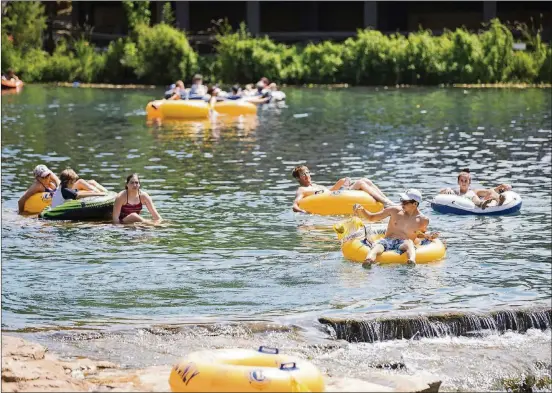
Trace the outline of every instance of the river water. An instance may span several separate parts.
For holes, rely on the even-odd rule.
[[[288,347],[327,340],[317,321],[319,317],[367,318],[449,312],[487,312],[495,310],[551,306],[551,98],[549,89],[500,90],[480,89],[287,89],[287,105],[259,109],[258,118],[148,125],[145,120],[145,103],[163,93],[159,90],[108,90],[28,86],[19,94],[2,95],[2,330],[19,333],[32,331],[33,337],[67,354],[89,352],[134,366],[169,361],[191,348],[189,332],[169,336],[147,333],[148,327],[167,324],[233,324],[248,334],[214,333],[203,335],[192,328],[198,346],[213,346],[214,335],[222,340],[218,346],[233,346],[237,336]],[[396,202],[398,193],[412,186],[421,190],[426,201],[443,187],[454,185],[459,168],[470,167],[476,187],[510,182],[524,200],[520,214],[499,217],[462,217],[437,214],[425,201],[421,209],[430,219],[430,229],[441,233],[447,244],[447,259],[437,263],[414,266],[376,266],[368,270],[343,259],[331,226],[340,218],[293,214],[291,207],[296,186],[290,170],[303,163],[310,167],[314,181],[329,185],[344,176],[370,178]],[[32,180],[32,168],[42,162],[58,173],[66,167],[74,168],[81,177],[96,180],[114,191],[122,190],[126,175],[138,171],[143,187],[152,197],[166,224],[155,228],[114,226],[109,223],[46,222],[17,214],[17,200]],[[481,368],[470,384],[447,353],[456,347],[460,357],[500,352],[495,364],[504,365],[504,356],[517,363],[514,347],[519,346],[529,353],[528,360],[550,361],[550,330],[475,338],[451,337],[377,343],[347,344],[348,356],[336,355],[341,365],[329,363],[327,351],[314,359],[330,368],[343,370],[373,352],[414,353],[412,364],[446,376],[445,389],[469,389],[492,387],[492,378]],[[249,322],[281,325],[285,331],[254,333]],[[98,335],[86,340],[71,339],[91,329]],[[149,350],[143,348],[172,348],[173,352]],[[428,361],[428,352],[443,361]]]

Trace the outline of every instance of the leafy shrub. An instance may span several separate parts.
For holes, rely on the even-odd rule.
[[[135,48],[130,44],[125,45],[124,56],[125,63],[134,69],[134,73],[139,80],[147,83],[158,84],[169,84],[178,79],[187,79],[196,68],[197,62],[197,54],[190,46],[185,34],[178,30],[165,24],[159,24],[152,27],[143,24],[136,27],[136,35]]]
[[[271,80],[281,80],[284,75],[288,78],[298,78],[297,61],[294,57],[298,54],[296,48],[273,42],[268,37],[254,38],[247,32],[245,25],[241,24],[240,29],[233,33],[216,34],[217,40],[216,49],[218,56],[216,67],[220,74],[220,78],[228,82],[248,83],[264,75]]]
[[[511,59],[505,72],[505,79],[512,82],[535,82],[541,68],[537,66],[534,56],[526,52],[518,52],[513,54]]]
[[[21,62],[21,52],[14,47],[13,43],[6,33],[2,33],[1,58],[2,68],[4,71],[11,68],[15,70],[19,70]]]
[[[487,82],[502,82],[506,80],[508,66],[513,60],[513,35],[507,27],[500,23],[498,19],[493,19],[490,24],[489,29],[483,33],[479,35],[478,39],[480,40],[483,51],[483,59],[482,57],[483,66],[481,72],[481,79]]]
[[[304,81],[312,83],[333,83],[338,82],[342,72],[343,60],[341,54],[341,45],[327,41],[319,44],[309,44],[302,53],[301,60],[304,67],[303,73],[305,74]]]
[[[552,83],[552,48],[549,47],[546,51],[546,56],[544,61],[543,61],[539,71],[538,80],[542,82],[548,83]]]

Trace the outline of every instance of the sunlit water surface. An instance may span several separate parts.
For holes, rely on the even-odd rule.
[[[162,91],[78,89],[28,86],[18,95],[2,95],[2,329],[9,330],[36,328],[58,329],[92,327],[106,331],[163,323],[254,321],[272,321],[312,328],[319,316],[413,314],[456,310],[477,312],[505,308],[551,305],[551,90],[371,89],[321,90],[313,89],[287,89],[287,106],[260,109],[258,118],[146,125],[144,105]],[[413,267],[400,265],[376,266],[368,270],[343,258],[331,226],[341,218],[293,214],[291,208],[296,184],[290,174],[294,166],[307,163],[316,182],[329,185],[344,176],[370,178],[395,201],[399,192],[411,187],[419,188],[427,201],[443,187],[454,185],[459,168],[470,167],[477,186],[490,186],[503,182],[511,183],[524,200],[520,214],[498,217],[454,216],[435,213],[425,201],[421,209],[430,219],[430,229],[441,233],[447,244],[447,258],[441,262]],[[152,197],[166,224],[157,228],[115,226],[109,223],[46,222],[16,214],[17,200],[32,180],[32,168],[42,162],[57,173],[72,166],[82,178],[96,180],[114,191],[122,190],[127,174],[139,172],[143,187]],[[395,345],[399,344],[353,344],[351,359],[371,345]],[[131,364],[141,364],[149,356],[133,354]],[[405,351],[416,350],[409,344]]]

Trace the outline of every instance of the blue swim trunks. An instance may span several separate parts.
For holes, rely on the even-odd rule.
[[[401,239],[383,238],[376,242],[376,244],[380,244],[384,247],[384,251],[394,251],[400,254],[404,253],[405,251],[400,250],[399,248],[404,242],[405,241]]]

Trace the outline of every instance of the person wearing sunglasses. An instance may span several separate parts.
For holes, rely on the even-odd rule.
[[[51,207],[54,208],[64,203],[65,201],[78,199],[86,197],[97,196],[102,196],[108,193],[106,189],[94,180],[85,181],[84,179],[80,179],[73,169],[68,168],[60,173],[60,184],[53,194]]]
[[[484,209],[492,204],[500,206],[504,203],[505,199],[504,192],[512,189],[512,186],[508,184],[502,184],[496,187],[488,189],[479,189],[473,190],[470,188],[471,182],[471,174],[469,169],[465,167],[458,175],[457,181],[459,187],[456,189],[449,188],[441,189],[439,193],[442,194],[457,195],[471,200],[474,204],[482,209]]]
[[[339,179],[332,187],[328,188],[324,186],[313,183],[311,177],[308,167],[304,165],[300,165],[293,169],[292,176],[299,182],[300,186],[296,192],[296,196],[292,207],[294,212],[307,213],[307,212],[300,208],[298,204],[301,199],[314,194],[335,191],[343,188],[351,190],[360,190],[364,191],[373,197],[377,201],[383,203],[386,207],[394,204],[372,181],[366,178],[363,178],[353,183],[349,177]]]
[[[158,222],[162,220],[162,218],[158,212],[149,194],[140,190],[140,182],[138,174],[135,173],[128,176],[126,180],[125,190],[121,191],[117,196],[115,201],[112,215],[113,223],[116,224],[145,223],[149,224]],[[140,216],[140,213],[144,203],[152,216],[153,221],[148,220]]]
[[[28,188],[18,201],[18,206],[19,212],[23,212],[26,202],[30,197],[36,193],[48,192],[53,194],[59,185],[60,181],[58,177],[45,165],[40,164],[36,166],[33,171],[34,179],[35,179],[31,186]]]
[[[394,251],[400,254],[407,252],[407,263],[412,264],[416,264],[416,245],[423,244],[422,239],[430,240],[434,239],[440,235],[436,232],[426,235],[425,233],[429,224],[429,219],[419,211],[419,206],[422,201],[422,195],[420,191],[416,189],[410,189],[400,194],[401,206],[390,206],[377,213],[370,213],[359,204],[353,205],[353,214],[370,222],[380,221],[390,216],[390,218],[384,238],[377,241],[372,246],[367,256],[365,263],[370,264],[374,263],[378,255],[386,251]]]

